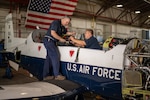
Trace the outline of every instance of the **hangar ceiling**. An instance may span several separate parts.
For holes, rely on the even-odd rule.
[[[100,5],[98,9],[93,13],[88,12],[84,11],[77,10],[81,8],[76,7],[76,12],[85,13],[88,15],[91,15],[95,17],[95,19],[105,21],[114,23],[118,23],[122,24],[135,26],[139,27],[150,28],[150,0],[86,0],[90,3],[88,4],[96,4]],[[121,10],[120,11],[117,15],[113,9],[117,10]],[[113,13],[108,16],[107,16],[103,13]],[[122,5],[122,7],[115,7],[118,5]],[[79,4],[81,1],[82,0],[79,0]],[[135,11],[140,11],[140,13],[138,12]],[[111,12],[110,10],[111,8]]]
[[[78,0],[78,4],[74,13],[74,16],[80,17],[93,18],[96,20],[100,20],[106,22],[117,23],[121,24],[134,26],[146,28],[150,28],[150,0]],[[26,11],[28,4],[29,0],[0,0],[0,6],[1,8],[5,8],[10,9],[10,13],[13,8],[14,10],[16,6],[20,8],[20,10],[22,10]],[[83,5],[89,6],[94,9],[93,10],[89,10],[85,9],[82,8],[82,4]],[[114,10],[118,10],[120,11],[116,14],[113,12],[117,12]],[[122,7],[116,7],[116,5],[122,5]],[[110,13],[110,16],[106,15],[106,13]],[[141,11],[137,13],[134,12],[137,11]],[[79,5],[81,6],[78,6]]]

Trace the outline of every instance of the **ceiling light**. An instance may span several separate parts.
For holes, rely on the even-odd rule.
[[[124,6],[120,4],[115,6],[117,6],[119,8]]]
[[[135,11],[136,14],[142,13],[139,11]]]
[[[148,17],[150,18],[150,14]]]

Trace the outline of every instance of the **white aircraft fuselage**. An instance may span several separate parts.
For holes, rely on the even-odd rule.
[[[127,45],[118,45],[112,49],[107,51],[101,50],[97,50],[84,48],[80,48],[72,46],[58,46],[60,52],[61,68],[62,74],[66,76],[68,80],[70,80],[78,83],[86,87],[88,91],[91,91],[99,94],[104,96],[120,100],[122,99],[122,76],[124,65],[124,54],[126,46]],[[46,50],[43,44],[44,43],[38,43],[36,39],[36,35],[43,35],[42,34],[47,31],[41,29],[35,30],[26,38],[15,38],[14,36],[12,22],[11,18],[11,14],[6,17],[6,28],[5,43],[5,47],[6,51],[10,52],[9,60],[16,62],[25,69],[29,71],[31,74],[35,76],[40,80],[42,76],[43,72],[44,61],[46,57]],[[17,53],[19,52],[20,54]]]

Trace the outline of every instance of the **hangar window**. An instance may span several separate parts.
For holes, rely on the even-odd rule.
[[[43,41],[44,35],[45,35],[47,31],[43,29],[36,29],[38,30],[34,30],[32,34],[32,38],[34,42],[39,43],[43,43]]]

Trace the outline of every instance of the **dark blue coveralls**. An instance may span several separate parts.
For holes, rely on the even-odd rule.
[[[102,49],[99,44],[97,40],[97,39],[93,36],[91,37],[90,38],[85,40],[86,44],[85,48],[96,49],[102,50],[100,49]]]
[[[59,36],[63,36],[61,35],[66,34],[67,31],[65,27],[61,25],[61,20],[54,20],[51,24],[44,38],[44,45],[46,49],[47,53],[46,58],[44,65],[43,72],[43,78],[47,76],[51,75],[51,70],[52,72],[53,70],[52,74],[55,76],[59,75],[60,73],[59,74],[60,64],[60,56],[58,48],[56,44],[59,41],[55,39],[51,34],[51,30],[54,30]]]

